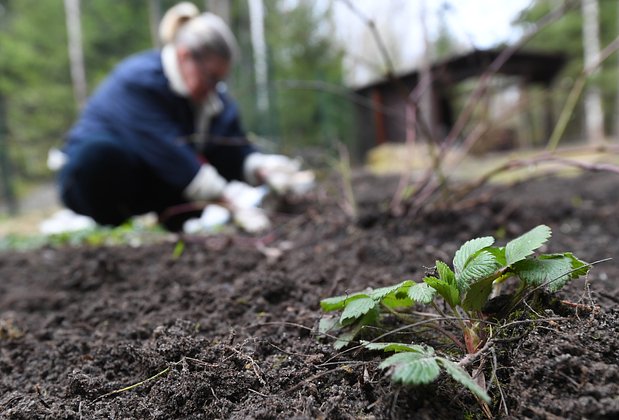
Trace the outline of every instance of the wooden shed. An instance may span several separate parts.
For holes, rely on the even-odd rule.
[[[407,98],[419,84],[420,74],[418,69],[386,79],[382,79],[354,89],[355,94],[362,96],[356,105],[358,150],[363,156],[369,149],[386,142],[405,142],[407,125]],[[424,95],[430,94],[424,116],[435,139],[440,139],[451,129],[457,117],[454,104],[453,91],[462,83],[481,76],[501,53],[501,48],[490,50],[477,50],[458,56],[434,63],[429,68],[430,81]],[[529,51],[517,51],[508,58],[496,73],[497,77],[508,78],[516,83],[519,89],[524,92],[533,86],[538,86],[549,90],[566,63],[566,58],[563,54]],[[555,115],[550,100],[542,107],[543,135],[547,136],[554,125]]]

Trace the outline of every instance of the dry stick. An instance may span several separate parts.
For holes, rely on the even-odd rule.
[[[454,334],[443,328],[438,324],[429,323],[428,326],[434,329],[442,334],[448,338],[459,348],[464,351],[466,351],[466,347],[462,341],[457,338]],[[383,305],[383,308],[393,315],[398,319],[406,323],[411,323],[411,319],[406,314],[400,313],[395,310],[387,305]]]
[[[532,30],[527,33],[516,43],[503,50],[495,59],[488,68],[482,75],[475,89],[469,96],[463,110],[459,115],[457,120],[445,139],[441,144],[437,161],[441,164],[447,152],[451,148],[469,120],[475,108],[486,90],[491,79],[500,69],[514,53],[518,51],[523,45],[545,28],[563,16],[567,8],[572,6],[576,3],[569,3],[568,6],[564,4],[560,6],[540,19]],[[434,172],[436,173],[436,168],[430,167],[418,182],[415,188],[416,196],[411,205],[417,211],[436,190],[430,186]],[[430,192],[424,192],[425,188],[430,188]]]
[[[134,389],[165,374],[170,371],[171,367],[174,365],[176,365],[182,361],[182,358],[180,362],[173,363],[163,370],[148,378],[144,380],[129,386],[109,392],[98,397],[92,401],[93,403],[110,396]]]
[[[506,417],[509,417],[509,411],[507,405],[506,399],[498,377],[496,373],[498,364],[495,349],[493,348],[491,349],[492,357],[492,376],[498,388],[501,399],[499,407],[503,406]]]
[[[562,165],[574,167],[584,170],[594,172],[600,172],[604,171],[619,174],[619,166],[607,163],[589,163],[563,158],[544,152],[539,156],[528,159],[513,159],[488,172],[470,185],[460,190],[456,196],[456,200],[460,200],[487,183],[494,177],[502,173],[512,170],[530,166],[545,163],[558,163]]]
[[[407,167],[402,173],[400,177],[396,191],[391,202],[390,207],[392,214],[399,216],[403,214],[402,203],[404,193],[409,184],[407,177],[407,174],[410,172]],[[406,129],[406,149],[407,153],[412,153],[416,140],[416,104],[407,104],[406,108],[407,116],[411,118],[410,126],[407,122]],[[412,159],[407,154],[406,161],[412,163]]]
[[[422,325],[435,322],[438,320],[460,320],[456,317],[442,317],[440,318],[435,318],[419,321],[415,323],[402,326],[392,330],[390,330],[371,340],[369,343],[374,343],[388,336],[410,329],[415,328]],[[316,366],[321,366],[329,362],[338,357],[350,352],[365,347],[361,344],[347,349],[340,352],[336,354],[330,358],[324,363]],[[465,320],[477,321],[492,325],[497,325],[496,323],[491,321],[481,319],[467,318]]]
[[[361,12],[351,0],[339,0],[343,3],[369,28],[376,43],[387,70],[387,74],[390,78],[394,76],[394,66],[387,49],[377,29],[374,21]]]
[[[542,283],[536,287],[532,289],[525,295],[521,297],[517,301],[513,303],[508,312],[510,312],[522,302],[524,301],[535,292],[559,280],[564,277],[569,275],[582,269],[582,267],[579,267],[572,270],[566,272],[554,278]],[[606,258],[604,259],[598,260],[590,263],[586,263],[585,265],[591,267],[598,264],[612,260],[612,258]]]
[[[507,339],[499,339],[490,338],[486,342],[482,348],[474,353],[467,354],[464,358],[460,360],[459,365],[464,368],[472,363],[477,359],[489,351],[490,351],[495,342],[505,342]],[[550,318],[536,319],[531,319],[515,321],[510,322],[506,324],[500,326],[501,329],[516,325],[524,324],[539,323],[547,322],[551,323],[557,321],[561,321],[569,319],[565,317],[548,317]]]
[[[338,164],[339,171],[342,179],[343,201],[341,204],[345,213],[354,221],[356,221],[358,216],[358,211],[352,183],[352,173],[350,155],[347,148],[340,142],[338,145],[338,150],[340,158]]]
[[[459,153],[459,157],[450,163],[450,167],[453,169],[461,163],[468,154],[469,151],[473,146],[481,137],[488,128],[488,126],[485,122],[480,121],[465,139]],[[443,181],[429,185],[415,197],[417,202],[425,203],[427,204],[430,197],[434,195],[439,188],[447,181],[449,177],[445,177]],[[515,105],[510,107],[499,115],[499,119],[510,115],[527,105],[527,101],[520,101]],[[420,206],[415,208],[418,212]],[[454,201],[452,195],[450,201]]]
[[[535,24],[534,28],[524,35],[519,41],[503,50],[489,66],[487,70],[482,75],[475,89],[470,95],[464,108],[441,146],[442,151],[450,148],[464,128],[465,124],[469,121],[474,109],[486,90],[491,79],[507,61],[511,56],[519,50],[530,40],[540,32],[563,16],[568,8],[577,3],[571,3],[568,5],[562,4],[554,10],[543,17]]]
[[[569,94],[559,119],[552,133],[547,146],[547,150],[551,152],[556,151],[559,141],[563,134],[579,97],[585,85],[587,77],[609,57],[613,53],[619,49],[619,37],[617,37],[601,52],[597,61],[583,70]],[[555,158],[557,162],[572,166],[578,166],[582,169],[597,171],[608,170],[611,172],[616,172],[612,165],[607,166],[611,169],[606,169],[604,164],[598,165],[598,167],[578,165],[575,161],[569,162],[561,162],[559,158]],[[428,198],[433,195],[440,186],[440,184],[427,189],[424,194],[418,197],[418,202],[425,203]],[[478,136],[476,130],[481,126],[481,122],[465,141],[465,144],[476,142],[477,138],[471,138],[473,135]],[[501,172],[505,172],[509,170],[518,168],[521,166],[512,167],[508,165],[506,168],[496,168]],[[491,171],[490,176],[497,175]],[[469,190],[465,195],[471,192]],[[461,155],[464,157],[465,153]]]
[[[425,8],[422,2],[422,11],[420,15],[420,21],[425,52],[420,72],[420,77],[416,87],[410,93],[407,97],[405,102],[407,118],[406,125],[406,145],[407,151],[413,152],[416,141],[416,133],[419,120],[418,113],[420,113],[419,104],[423,95],[429,88],[432,94],[432,76],[431,67],[429,61],[429,53],[430,49],[425,16]],[[406,189],[409,184],[408,176],[411,171],[407,164],[401,174],[398,187],[391,202],[390,209],[392,214],[400,217],[403,213],[402,202]],[[434,133],[431,132],[426,142],[432,163],[432,167],[437,169],[437,171],[441,176],[438,155],[435,145]],[[408,158],[407,161],[412,163],[412,159]]]
[[[113,395],[132,390],[149,382],[165,374],[170,371],[173,366],[176,366],[186,361],[190,361],[196,364],[207,367],[212,366],[216,366],[215,364],[211,364],[191,357],[183,356],[179,361],[170,363],[168,367],[159,372],[152,376],[144,380],[126,387],[111,391],[96,398],[91,402],[95,402]]]
[[[241,358],[248,360],[251,366],[254,373],[258,379],[260,383],[264,386],[266,386],[266,381],[262,378],[261,369],[259,366],[252,357],[239,351],[231,346],[227,346],[229,350],[233,351],[238,356]]]
[[[557,147],[561,138],[564,133],[570,118],[573,114],[576,104],[585,86],[587,79],[591,74],[596,69],[612,54],[619,49],[619,37],[617,37],[601,51],[596,61],[589,66],[584,68],[569,93],[563,109],[560,115],[559,120],[552,133],[547,146],[547,150],[554,151]]]
[[[339,370],[344,370],[343,366],[339,366],[339,367],[318,373],[302,381],[288,389],[283,392],[288,393],[295,391],[304,385],[329,374],[331,374]]]
[[[377,27],[375,21],[363,14],[355,4],[350,0],[339,0],[368,27],[375,42],[378,48],[380,55],[384,62],[386,69],[385,77],[395,83],[402,92],[407,92],[403,95],[408,103],[409,99],[410,101],[408,91],[410,90],[404,85],[402,81],[395,76],[395,68],[389,53]],[[423,120],[422,115],[417,115],[417,124],[420,130],[424,132],[426,136],[434,141],[433,135],[427,124]]]

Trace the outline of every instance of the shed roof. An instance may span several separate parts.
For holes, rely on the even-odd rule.
[[[549,84],[556,78],[567,62],[567,57],[562,53],[556,53],[520,50],[513,53],[499,69],[497,73],[505,75],[522,77],[526,82],[534,83]],[[487,50],[474,50],[464,54],[438,61],[431,66],[434,80],[450,84],[459,82],[471,77],[482,75],[493,61],[505,50],[501,49],[489,49]],[[389,78],[383,78],[353,89],[360,94],[375,88],[385,87],[393,81]],[[408,80],[413,81],[418,79],[419,70],[416,69],[396,75],[397,79],[404,81]]]

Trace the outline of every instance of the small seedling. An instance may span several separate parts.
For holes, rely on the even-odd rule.
[[[185,250],[185,242],[182,240],[178,240],[175,245],[173,251],[172,255],[172,259],[176,260],[180,258],[183,254]]]
[[[451,267],[443,261],[436,261],[434,272],[419,282],[407,280],[395,285],[322,300],[320,305],[324,311],[341,311],[339,317],[325,317],[319,322],[320,333],[336,334],[335,348],[340,349],[347,346],[372,326],[386,326],[387,319],[395,319],[403,322],[406,326],[387,333],[372,341],[360,341],[362,346],[370,350],[380,350],[396,353],[380,363],[379,368],[389,369],[393,380],[406,384],[423,384],[433,382],[443,370],[485,402],[491,401],[482,382],[474,380],[461,363],[453,362],[447,354],[439,355],[432,346],[394,342],[375,342],[382,338],[410,327],[419,329],[429,327],[455,344],[459,349],[460,357],[477,353],[487,345],[499,326],[524,302],[543,289],[553,294],[571,280],[587,274],[590,266],[569,252],[537,255],[531,255],[549,239],[551,232],[549,226],[541,225],[500,247],[494,246],[494,237],[483,237],[468,241],[456,251]],[[504,282],[511,278],[518,280],[516,292],[504,299],[492,316],[495,321],[491,323],[487,310],[491,295]],[[412,311],[416,304],[432,305],[437,313],[421,313]],[[460,333],[453,333],[455,327]]]

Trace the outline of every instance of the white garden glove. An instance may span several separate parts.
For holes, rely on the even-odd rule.
[[[245,178],[250,184],[255,185],[264,182],[272,188],[277,194],[284,194],[288,193],[303,194],[313,187],[314,181],[314,174],[310,171],[300,171],[301,163],[299,159],[291,159],[282,155],[272,154],[252,153],[246,159],[244,165],[244,172]]]
[[[240,208],[259,207],[261,204],[268,191],[266,187],[253,187],[243,182],[233,180],[227,184],[222,194],[224,201],[230,204],[234,208]]]
[[[233,212],[233,218],[235,223],[248,233],[257,233],[268,229],[271,225],[266,213],[261,208],[254,207],[235,209]]]
[[[200,218],[193,218],[186,221],[183,225],[183,232],[189,234],[195,234],[209,232],[215,232],[223,227],[227,223],[231,220],[231,213],[229,209],[217,204],[209,204],[204,209]]]
[[[237,181],[230,181],[222,193],[224,202],[228,204],[229,208],[232,212],[232,216],[235,223],[245,231],[251,233],[256,233],[268,229],[271,225],[267,215],[264,211],[258,207],[261,203],[267,192],[266,187],[253,187],[245,183]]]
[[[208,164],[203,164],[193,179],[185,189],[183,193],[186,198],[192,201],[211,200],[220,198],[227,184],[227,182],[217,171],[214,167]]]
[[[60,150],[56,148],[51,148],[48,152],[47,165],[48,169],[55,172],[61,170],[68,161],[68,157],[65,153]]]

